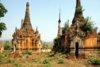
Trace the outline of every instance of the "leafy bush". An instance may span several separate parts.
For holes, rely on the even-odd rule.
[[[8,60],[7,58],[7,63],[14,63],[14,60],[10,58]]]
[[[1,53],[0,55],[0,62],[2,62],[4,58],[4,57]]]
[[[29,61],[37,63],[39,61],[35,58],[33,58]]]
[[[46,58],[43,62],[44,65],[45,63],[45,67],[50,67],[49,60],[47,59]]]
[[[4,49],[7,50],[11,49],[11,43],[8,41],[7,40],[4,44]]]
[[[59,59],[58,62],[58,64],[63,64],[64,63],[63,59]]]
[[[43,64],[48,64],[49,62],[46,58],[43,62]]]
[[[23,52],[23,54],[32,55],[32,51],[28,50],[27,50]]]
[[[13,64],[17,67],[22,67],[22,66],[21,62],[17,62]]]
[[[91,64],[96,65],[100,65],[100,59],[98,59],[92,58],[88,60]]]

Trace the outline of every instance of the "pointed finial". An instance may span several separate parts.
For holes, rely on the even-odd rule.
[[[17,27],[15,27],[15,31],[17,31]]]
[[[30,17],[29,6],[29,2],[27,2],[26,5],[26,11],[24,21],[26,22],[30,22]]]
[[[21,20],[21,27],[22,29],[23,25],[24,20],[22,18]]]
[[[36,30],[37,32],[38,28],[36,25]]]
[[[59,9],[59,18],[58,22],[61,23],[61,9]]]
[[[29,2],[27,2],[26,6],[29,7]]]
[[[68,24],[68,29],[69,27],[69,18],[67,22]]]
[[[82,6],[81,5],[81,4],[80,0],[77,0],[76,3],[76,7]]]
[[[72,21],[72,25],[76,23],[77,21],[77,19],[80,23],[85,21],[84,20],[83,12],[81,4],[81,0],[76,0],[76,5],[74,17]]]
[[[76,12],[79,13],[77,12],[82,13],[82,8],[80,0],[76,0]]]
[[[38,34],[38,27],[36,27],[36,31]]]
[[[59,9],[59,18],[60,20],[61,13],[61,9]]]

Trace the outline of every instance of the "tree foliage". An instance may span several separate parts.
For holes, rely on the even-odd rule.
[[[5,16],[5,15],[7,12],[7,10],[1,2],[0,5],[0,18]]]
[[[62,29],[62,34],[65,33],[69,26],[69,19],[66,23],[65,21],[64,27]]]
[[[3,18],[7,12],[7,10],[1,2],[0,4],[0,20],[2,16]],[[0,38],[2,34],[3,29],[4,30],[6,30],[6,24],[2,22],[0,22]]]
[[[7,40],[4,44],[4,49],[7,50],[11,49],[11,43],[8,41]]]
[[[0,26],[0,38],[2,34],[3,29],[4,30],[6,30],[6,26],[4,22],[3,24],[1,21]]]
[[[81,25],[81,27],[82,31],[86,33],[87,35],[87,33],[91,33],[94,27],[93,20],[92,22],[90,17],[86,17],[88,18],[85,18],[85,21],[83,25]]]

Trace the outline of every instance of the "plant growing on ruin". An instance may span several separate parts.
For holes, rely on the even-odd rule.
[[[88,18],[85,18],[84,24],[82,24],[80,28],[82,29],[82,31],[86,33],[87,35],[87,33],[91,33],[94,27],[93,20],[92,22],[90,17],[86,17]]]

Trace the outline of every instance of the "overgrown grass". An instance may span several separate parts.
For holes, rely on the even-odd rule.
[[[4,59],[5,58],[3,54],[0,54],[0,61],[1,63]]]
[[[46,58],[43,62],[43,64],[49,64],[49,62]]]
[[[23,51],[23,54],[32,55],[32,51],[30,50],[27,50]]]
[[[93,65],[100,65],[100,58],[98,53],[91,53],[88,57],[88,62]]]
[[[58,64],[63,64],[64,62],[64,60],[63,59],[59,59],[58,62]]]
[[[6,52],[2,54],[0,54],[0,67],[4,67],[2,66],[6,67],[5,63],[6,64],[10,65],[8,66],[11,67],[56,67],[54,66],[61,67],[67,67],[65,66],[69,67],[73,67],[75,64],[75,67],[84,67],[89,64],[89,65],[93,64],[90,62],[98,63],[97,59],[99,59],[99,57],[94,56],[97,54],[92,55],[92,54],[89,56],[89,60],[87,59],[70,59],[66,58],[66,55],[59,53],[58,53],[55,55],[51,57],[50,56],[49,57],[50,53],[42,53],[38,55],[39,54],[31,54],[26,51],[25,53],[20,55],[19,53],[18,56],[14,58],[14,57],[11,56],[14,55]],[[95,58],[96,60],[96,61],[92,59],[90,59],[91,58]],[[87,63],[88,60],[89,63]]]
[[[14,59],[10,58],[9,57],[6,61],[6,63],[11,63],[11,64],[15,62]]]
[[[18,61],[14,63],[14,66],[18,67],[22,67],[22,66],[21,62],[18,62]]]
[[[100,65],[100,59],[92,58],[91,58],[87,61],[94,65]]]
[[[45,59],[43,62],[44,65],[45,63],[45,67],[50,67],[50,64],[48,59]]]

